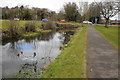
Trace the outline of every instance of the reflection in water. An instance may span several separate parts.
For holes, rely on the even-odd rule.
[[[32,57],[25,57],[22,59],[25,63],[22,65],[20,71],[19,69],[19,73],[20,75],[23,71],[24,72],[31,71],[32,68],[35,73],[37,70],[37,63],[38,63],[36,58],[34,57],[36,57],[36,53],[34,52]],[[23,54],[22,53],[22,55],[23,55]],[[27,70],[28,71],[26,71],[26,70]]]
[[[36,65],[30,66],[32,65],[23,64],[23,65],[19,71],[19,73],[25,72],[25,71],[29,69],[33,69],[35,73],[37,70],[37,66]]]
[[[34,73],[36,74],[39,72],[37,71],[43,72],[41,68],[42,68],[48,64],[50,64],[50,62],[56,58],[60,53],[61,52],[60,47],[61,46],[67,43],[69,39],[70,35],[73,35],[73,32],[60,32],[62,33],[56,32],[52,32],[50,33],[44,33],[36,37],[29,38],[21,40],[11,42],[4,45],[2,47],[3,52],[2,53],[3,61],[2,59],[3,65],[3,72],[2,76],[7,78],[11,78],[15,75],[19,73],[19,74],[23,74],[23,73],[31,71],[30,73]],[[22,75],[21,75],[18,77],[26,77]],[[26,74],[27,76],[30,74]]]

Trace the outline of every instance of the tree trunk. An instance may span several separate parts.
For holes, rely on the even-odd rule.
[[[108,28],[108,25],[109,19],[106,19],[105,27]]]

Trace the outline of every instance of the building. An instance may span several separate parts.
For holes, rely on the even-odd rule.
[[[110,24],[113,25],[120,25],[120,20],[110,20]]]

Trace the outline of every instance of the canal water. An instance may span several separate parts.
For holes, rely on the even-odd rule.
[[[2,47],[2,53],[1,52],[0,54],[2,54],[2,76],[4,78],[11,78],[15,77],[16,74],[17,76],[18,77],[22,78],[27,77],[31,77],[35,78],[40,77],[40,74],[44,72],[43,67],[51,63],[61,52],[60,46],[67,44],[67,43],[70,39],[70,35],[72,35],[75,33],[70,31],[66,32],[58,32],[59,31],[55,32],[43,33],[41,35],[34,37],[18,40],[13,39],[12,41],[8,41],[6,44],[4,40],[3,43],[0,47]]]

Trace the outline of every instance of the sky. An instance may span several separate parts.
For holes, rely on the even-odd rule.
[[[59,12],[62,7],[63,9],[63,5],[66,3],[71,2],[76,2],[78,6],[79,4],[79,2],[88,2],[99,1],[101,0],[0,0],[0,7],[3,7],[8,6],[9,8],[22,5],[29,5],[29,7],[33,7],[44,8],[48,8],[50,10],[54,11]],[[118,16],[118,15],[114,17],[117,18],[118,18]],[[110,19],[115,19],[113,18],[112,18]]]

